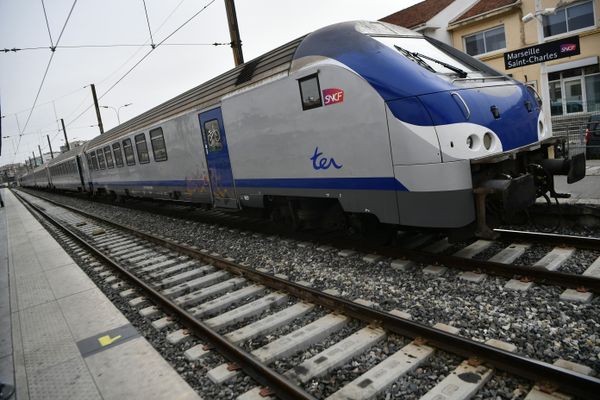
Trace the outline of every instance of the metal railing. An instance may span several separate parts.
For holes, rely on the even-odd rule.
[[[552,117],[553,137],[562,138],[564,145],[563,149],[564,154],[570,156],[584,152],[587,159],[596,159],[600,158],[600,111],[595,111],[591,112],[579,113]]]

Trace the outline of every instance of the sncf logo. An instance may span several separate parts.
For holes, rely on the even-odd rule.
[[[342,89],[334,88],[323,89],[324,105],[329,105],[337,103],[343,102],[344,98],[344,92]]]
[[[575,44],[561,44],[560,49],[561,53],[574,51],[577,49],[577,45]]]

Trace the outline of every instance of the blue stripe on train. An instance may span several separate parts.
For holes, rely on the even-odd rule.
[[[374,177],[372,178],[286,178],[264,179],[239,179],[235,180],[236,187],[243,188],[276,188],[299,189],[328,189],[351,190],[385,190],[408,191],[408,189],[393,177]],[[207,186],[203,180],[164,180],[162,181],[128,181],[106,182],[92,182],[96,186],[108,186],[108,185],[125,187],[154,186],[177,187],[194,187]]]

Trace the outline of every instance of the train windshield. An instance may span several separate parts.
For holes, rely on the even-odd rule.
[[[433,39],[420,36],[373,36],[374,39],[387,46],[399,52],[409,59],[424,68],[432,72],[442,75],[446,75],[450,78],[482,78],[486,76],[496,76],[501,74],[484,65],[477,60]]]

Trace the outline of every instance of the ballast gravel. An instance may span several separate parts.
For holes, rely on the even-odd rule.
[[[421,271],[424,266],[416,266],[407,272],[394,271],[390,266],[391,260],[385,259],[373,265],[362,261],[363,253],[344,258],[337,255],[338,249],[319,251],[314,245],[300,246],[294,241],[223,228],[210,224],[189,221],[60,196],[61,201],[103,217],[235,259],[256,268],[264,268],[271,273],[286,274],[291,281],[308,281],[316,289],[337,288],[342,296],[350,300],[361,298],[374,302],[376,308],[388,311],[398,309],[410,313],[415,321],[431,325],[440,322],[460,328],[460,335],[479,341],[496,339],[515,344],[519,354],[551,363],[560,358],[586,365],[600,373],[600,300],[596,297],[589,303],[583,304],[558,301],[563,288],[535,284],[525,292],[504,289],[507,279],[489,276],[482,283],[476,284],[459,279],[460,271],[450,269],[442,276],[434,277]],[[418,398],[447,374],[448,365],[458,365],[461,360],[437,351],[430,361],[397,382],[378,398]],[[507,379],[496,374],[474,398],[508,399],[525,397],[530,384],[512,377]],[[335,387],[353,379],[355,373],[334,373],[309,382],[306,389],[318,397],[329,395],[328,382],[336,382],[330,387]],[[577,251],[560,270],[566,272],[582,272],[599,256],[598,252]],[[545,255],[550,247],[533,246],[517,259],[516,264],[532,264]],[[233,392],[244,392],[229,384],[215,389],[214,398],[229,398]],[[503,248],[495,243],[475,258],[485,260]],[[213,353],[214,362],[204,361],[195,366],[201,372],[224,361]],[[159,332],[155,333],[159,347],[169,346]],[[204,378],[194,375],[198,385],[204,386]],[[436,376],[423,384],[419,376]],[[359,366],[370,362],[361,357],[356,362]],[[450,253],[460,249],[459,244],[446,251]],[[246,386],[250,390],[256,383],[250,382]],[[303,318],[314,318],[313,312]]]

